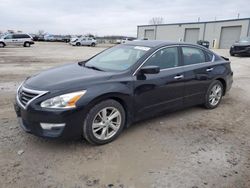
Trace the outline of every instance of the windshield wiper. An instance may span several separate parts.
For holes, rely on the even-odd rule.
[[[96,70],[101,71],[105,71],[97,67],[93,66],[86,66],[85,64],[85,67]]]

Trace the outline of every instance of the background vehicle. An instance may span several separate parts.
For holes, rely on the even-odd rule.
[[[250,55],[250,37],[245,37],[243,38],[242,38],[231,46],[230,50],[230,54],[231,56],[238,55]]]
[[[116,44],[123,44],[129,41],[133,41],[135,39],[133,38],[122,38],[124,39],[119,40],[121,39],[116,40]]]
[[[3,38],[0,38],[0,47],[11,46],[20,46],[29,47],[34,44],[33,38],[29,35],[27,34],[8,34],[1,37]]]
[[[74,64],[70,64],[51,69],[36,75],[28,78],[19,88],[17,94],[15,107],[17,115],[20,119],[21,126],[28,132],[39,136],[46,137],[58,138],[78,137],[82,136],[91,143],[96,144],[105,144],[117,138],[124,128],[129,126],[131,123],[156,114],[162,112],[176,110],[185,107],[203,104],[206,108],[211,109],[216,108],[220,103],[222,98],[231,87],[233,80],[233,73],[230,66],[230,62],[202,46],[183,43],[170,43],[162,41],[149,41],[139,41],[118,45],[108,49],[88,60]]]
[[[71,40],[70,43],[72,46],[92,46],[92,47],[96,46],[97,43],[95,38],[87,37],[79,37],[81,38],[76,38]]]

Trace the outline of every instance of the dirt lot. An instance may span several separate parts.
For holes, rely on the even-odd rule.
[[[244,57],[231,57],[234,74],[234,84],[229,94],[225,96],[220,106],[214,110],[206,110],[200,107],[195,107],[168,114],[135,124],[127,130],[114,142],[103,146],[92,146],[83,141],[56,141],[39,138],[23,132],[19,126],[12,105],[17,85],[29,75],[34,74],[45,69],[66,63],[72,63],[88,57],[101,51],[105,47],[72,47],[66,44],[54,43],[38,43],[30,48],[8,48],[0,49],[0,153],[0,187],[52,187],[65,187],[69,188],[88,187],[115,187],[120,188],[124,187],[139,188],[153,187],[157,188],[164,187],[228,187],[237,188],[250,187],[250,92],[250,58]],[[218,54],[229,56],[228,50],[217,50]]]

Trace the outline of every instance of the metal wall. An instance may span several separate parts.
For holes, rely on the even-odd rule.
[[[240,38],[241,37],[250,36],[249,26],[250,22],[250,18],[245,19],[230,20],[220,21],[211,22],[189,23],[168,24],[156,25],[150,25],[138,26],[137,32],[137,36],[140,40],[140,38],[145,38],[145,30],[148,29],[153,29],[155,33],[153,34],[155,35],[154,39],[158,40],[179,41],[184,41],[185,39],[185,33],[186,29],[199,29],[199,35],[198,39],[201,40],[206,40],[210,42],[210,47],[216,48],[220,48],[221,34],[222,28],[234,26],[241,26]],[[234,38],[231,39],[234,40]],[[222,42],[224,41],[223,39]]]

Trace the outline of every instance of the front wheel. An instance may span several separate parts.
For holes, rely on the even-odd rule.
[[[206,94],[205,101],[205,107],[208,109],[213,109],[217,107],[220,103],[222,98],[224,89],[222,83],[220,81],[216,80],[212,82],[212,83],[209,87]]]
[[[0,42],[0,48],[4,48],[5,46],[6,45],[2,42]]]
[[[77,41],[76,46],[80,46],[80,43],[78,42]]]
[[[126,119],[125,111],[122,105],[118,102],[114,100],[109,99],[101,102],[97,104],[90,110],[85,119],[83,127],[83,135],[86,140],[92,144],[94,144],[99,145],[108,143],[112,141],[117,138],[122,131],[125,124],[125,117]]]
[[[24,47],[30,47],[30,43],[29,42],[25,42],[24,45]]]
[[[94,43],[92,43],[91,46],[94,47],[97,45]]]

